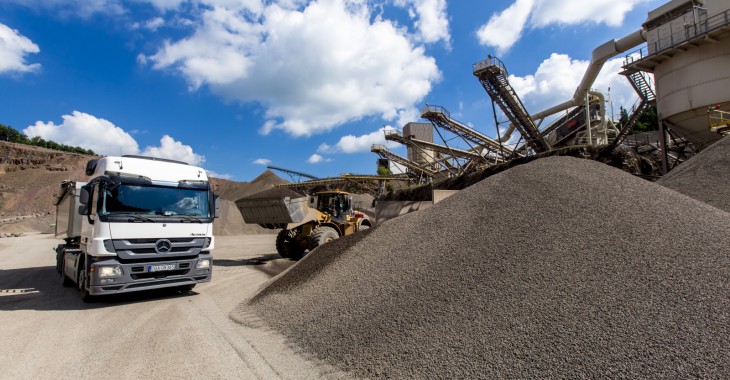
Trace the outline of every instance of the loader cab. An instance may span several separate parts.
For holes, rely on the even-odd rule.
[[[316,193],[316,209],[323,213],[332,215],[333,219],[346,219],[346,216],[352,215],[352,198],[349,193],[338,191],[328,191],[326,192],[322,192]]]

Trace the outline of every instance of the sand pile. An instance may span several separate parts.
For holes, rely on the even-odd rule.
[[[730,212],[730,137],[725,137],[671,171],[657,181],[662,185],[726,211]]]
[[[290,338],[301,349],[359,377],[440,378],[650,377],[654,378],[727,377],[730,371],[730,236],[726,228],[730,214],[673,191],[597,162],[565,157],[550,157],[510,169],[470,187],[428,209],[393,219],[365,232],[342,238],[316,249],[231,314],[235,320],[249,321],[251,312]]]

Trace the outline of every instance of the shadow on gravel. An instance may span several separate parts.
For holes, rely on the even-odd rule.
[[[214,266],[230,267],[237,266],[249,266],[262,265],[267,263],[273,260],[282,259],[280,255],[276,254],[266,254],[261,256],[253,258],[245,259],[214,259],[213,262]]]
[[[214,266],[228,267],[243,266],[249,266],[271,277],[275,276],[297,263],[297,261],[283,258],[278,254],[274,253],[270,254],[267,254],[252,258],[246,259],[214,259],[213,262]]]
[[[74,288],[66,288],[61,285],[61,276],[53,266],[0,270],[0,311],[25,310],[79,310],[111,307],[131,303],[147,302],[156,300],[191,296],[197,294],[193,291],[181,291],[175,288],[159,289],[98,297],[91,303],[85,303],[81,300],[79,292]]]

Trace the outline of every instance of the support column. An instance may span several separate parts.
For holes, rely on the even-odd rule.
[[[668,165],[667,142],[667,132],[661,117],[659,117],[658,122],[660,143],[661,157],[662,165],[661,169],[662,171],[662,175],[665,175],[668,171]]]

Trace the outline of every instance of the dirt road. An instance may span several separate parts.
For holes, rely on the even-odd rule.
[[[272,276],[291,266],[293,262],[279,258],[274,249],[274,235],[223,237],[216,239],[213,282],[198,285],[193,292],[160,291],[133,293],[103,298],[92,304],[83,303],[75,289],[62,287],[55,266],[55,253],[51,250],[58,242],[52,235],[31,234],[20,237],[0,239],[0,378],[234,378],[238,379],[315,378],[341,378],[342,374],[305,358],[290,348],[284,338],[266,329],[236,324],[228,317],[231,311]]]

